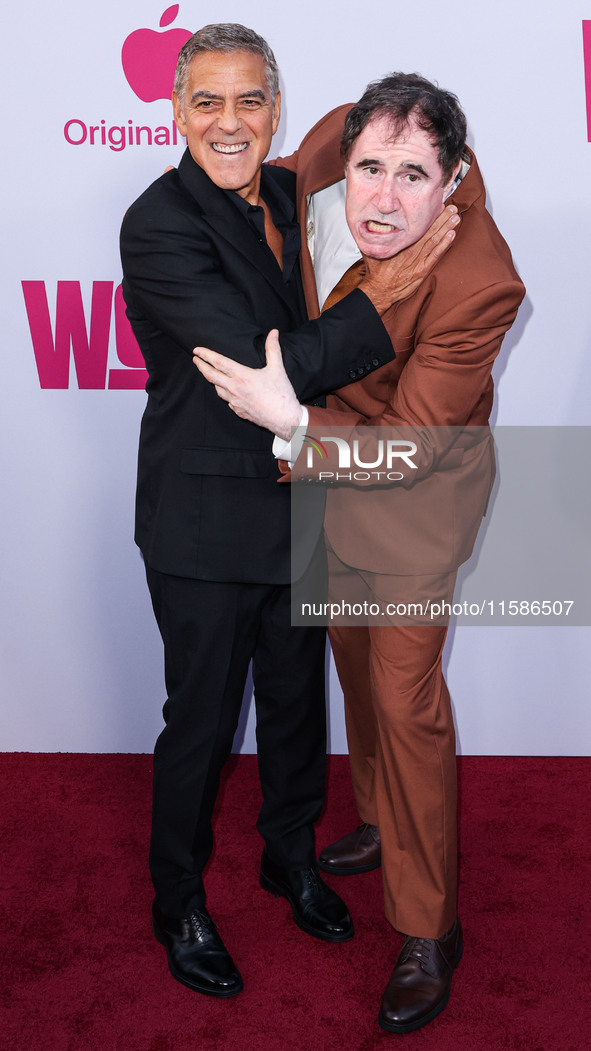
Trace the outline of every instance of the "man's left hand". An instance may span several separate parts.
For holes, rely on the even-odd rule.
[[[265,343],[267,365],[259,369],[250,368],[207,348],[199,347],[194,348],[193,361],[205,379],[214,384],[217,393],[238,416],[266,428],[286,441],[290,440],[301,419],[302,410],[284,368],[277,330],[270,330]]]

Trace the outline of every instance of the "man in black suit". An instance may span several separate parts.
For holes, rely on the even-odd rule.
[[[155,747],[150,867],[155,890],[152,929],[167,951],[171,974],[189,988],[218,997],[238,994],[243,982],[206,909],[202,873],[213,846],[211,819],[222,767],[233,743],[249,663],[252,659],[257,719],[257,749],[263,801],[257,825],[265,841],[260,877],[263,888],[290,901],[295,922],[310,935],[329,941],[346,941],[354,932],[345,904],[321,879],[316,868],[313,826],[323,803],[325,754],[324,629],[290,627],[290,487],[280,484],[268,432],[235,416],[192,365],[193,346],[210,345],[246,365],[264,366],[266,332],[279,329],[288,374],[300,399],[307,401],[364,375],[394,357],[378,311],[387,308],[395,294],[380,302],[380,286],[367,282],[318,320],[307,322],[298,264],[299,232],[294,214],[295,177],[284,169],[263,165],[279,120],[280,100],[276,62],[266,42],[251,30],[234,25],[206,27],[192,37],[179,54],[173,98],[175,120],[189,146],[178,167],[157,180],[128,210],[122,228],[123,289],[129,318],[146,361],[148,401],[141,426],[135,536],[142,552],[155,614],[164,641],[166,686],[165,725]]]

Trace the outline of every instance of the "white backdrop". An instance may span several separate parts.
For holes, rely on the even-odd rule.
[[[2,50],[5,231],[2,238],[2,316],[4,379],[0,433],[3,484],[1,610],[2,750],[59,751],[149,751],[161,726],[160,708],[164,698],[161,644],[154,625],[140,557],[132,542],[137,435],[145,398],[134,358],[113,302],[120,276],[117,237],[126,206],[183,151],[172,143],[170,102],[141,100],[141,63],[128,59],[129,84],[120,60],[123,42],[141,26],[163,33],[197,29],[207,21],[245,21],[244,4],[183,1],[172,22],[162,0],[105,0],[97,7],[64,0],[57,6],[25,1],[5,14]],[[497,424],[590,425],[589,278],[591,145],[587,139],[582,20],[591,18],[591,0],[541,4],[520,0],[467,4],[460,13],[437,0],[408,5],[300,0],[293,21],[272,0],[259,0],[253,25],[271,42],[281,67],[284,108],[274,152],[289,153],[325,110],[358,97],[369,80],[395,69],[420,72],[458,94],[468,116],[471,139],[487,184],[490,209],[509,243],[529,293],[497,366]],[[451,631],[446,664],[464,754],[588,754],[591,742],[589,628],[511,627],[459,627]],[[332,752],[346,751],[340,689],[331,669],[330,720]],[[254,751],[252,718],[246,711],[235,746]],[[141,145],[128,143],[138,127],[151,129],[140,133]]]

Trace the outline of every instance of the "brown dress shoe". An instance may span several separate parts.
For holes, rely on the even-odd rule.
[[[323,871],[337,875],[351,875],[364,873],[373,870],[381,865],[381,848],[379,827],[365,823],[351,833],[325,848],[321,853],[318,859],[318,865]]]
[[[444,1009],[449,999],[453,971],[461,959],[463,947],[461,922],[457,919],[447,934],[437,940],[411,937],[406,938],[395,964],[393,972],[385,991],[378,1019],[380,1026],[389,1032],[408,1033],[429,1023]]]

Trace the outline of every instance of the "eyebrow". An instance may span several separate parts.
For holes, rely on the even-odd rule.
[[[189,106],[200,99],[223,101],[224,96],[203,89],[194,92],[189,101]],[[254,97],[266,102],[267,98],[263,90],[259,88],[253,88],[252,90],[243,92],[236,99],[252,98]]]
[[[422,175],[426,178],[431,178],[431,177],[420,164],[416,164],[411,162],[400,163],[397,172],[411,171]],[[379,167],[383,165],[383,160],[368,158],[362,158],[355,166],[356,169],[361,169],[367,167]]]
[[[427,178],[431,178],[427,171],[420,164],[416,164],[409,162],[400,166],[399,170],[407,170],[415,172],[422,175]]]

